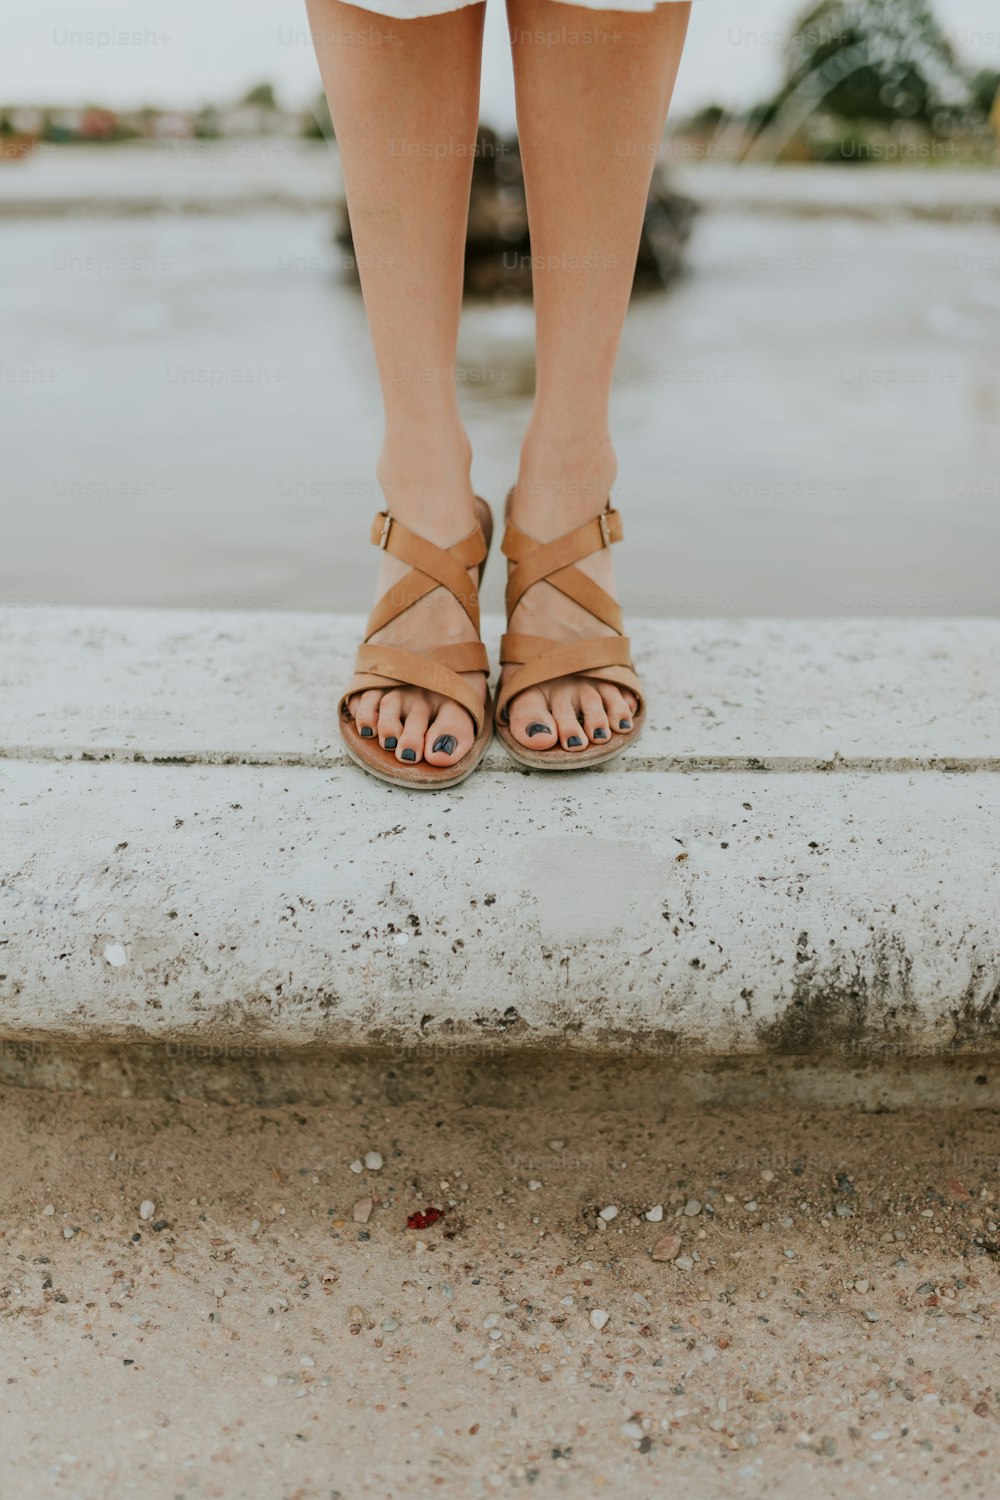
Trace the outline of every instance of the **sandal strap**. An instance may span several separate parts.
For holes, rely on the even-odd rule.
[[[572,531],[547,543],[539,543],[508,522],[502,548],[503,553],[513,565],[507,581],[506,604],[508,618],[526,591],[539,581],[547,581],[606,625],[620,634],[623,627],[623,615],[617,601],[587,575],[575,567],[575,563],[622,539],[624,534],[620,513],[609,506],[602,514]]]
[[[497,701],[497,712],[502,715],[509,702],[526,689],[563,676],[582,675],[630,689],[641,699],[641,686],[632,664],[630,640],[623,635],[594,637],[565,642],[508,631],[501,640],[500,663],[516,668],[506,675]]]
[[[389,644],[363,644],[358,649],[355,674],[341,698],[341,713],[352,695],[372,689],[383,691],[406,687],[420,688],[456,702],[465,709],[473,720],[477,736],[484,723],[484,701],[460,673],[489,671],[486,647],[479,641],[439,646],[418,654]]]
[[[383,511],[374,516],[371,531],[371,541],[411,567],[409,572],[377,601],[366,626],[366,641],[436,588],[444,587],[462,606],[478,634],[480,626],[478,591],[468,571],[484,562],[488,546],[479,525],[465,538],[445,549],[421,537]]]

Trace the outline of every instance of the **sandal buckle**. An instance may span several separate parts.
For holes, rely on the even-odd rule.
[[[600,513],[598,519],[604,548],[609,548],[611,545],[611,541],[607,517],[608,513],[607,511]]]
[[[382,529],[378,544],[381,549],[386,549],[392,523],[392,519],[390,514],[386,513],[383,523]]]

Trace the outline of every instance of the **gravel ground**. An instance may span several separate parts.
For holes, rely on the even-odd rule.
[[[400,1108],[362,1098],[347,1107],[118,1100],[10,1089],[0,1094],[3,1385],[0,1490],[5,1497],[239,1497],[288,1500],[509,1493],[720,1496],[747,1491],[771,1496],[995,1494],[1000,1447],[997,1382],[1000,1115],[927,1111],[600,1111],[589,1098],[576,1107],[466,1108],[432,1095]]]

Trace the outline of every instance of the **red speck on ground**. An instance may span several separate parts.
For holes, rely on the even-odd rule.
[[[422,1230],[431,1226],[444,1217],[444,1210],[430,1206],[422,1211],[417,1211],[408,1216],[407,1225],[408,1229]]]

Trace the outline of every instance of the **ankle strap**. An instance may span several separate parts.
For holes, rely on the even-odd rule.
[[[547,543],[542,543],[522,532],[511,521],[507,522],[502,551],[509,560],[518,562],[530,552],[534,556],[542,555],[552,558],[551,569],[569,565],[623,539],[624,533],[621,514],[609,504],[596,518]]]

